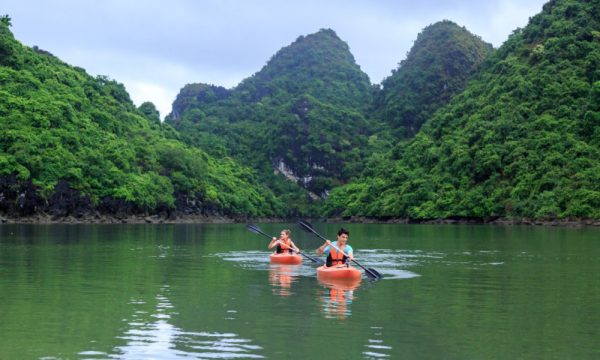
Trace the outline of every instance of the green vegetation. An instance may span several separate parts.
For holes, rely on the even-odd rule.
[[[547,2],[542,13],[532,18],[527,28],[516,30],[502,47],[496,51],[462,93],[433,115],[411,141],[399,144],[388,154],[374,157],[360,180],[334,190],[323,208],[327,215],[394,217],[421,219],[459,217],[515,217],[548,218],[583,217],[600,218],[600,42],[599,27],[600,1],[563,0]]]
[[[16,41],[9,29],[10,18],[5,16],[0,23],[0,212],[24,215],[48,211],[57,215],[78,215],[95,210],[111,213],[170,212],[174,210],[207,214],[263,216],[285,215],[285,208],[266,187],[258,184],[256,172],[229,159],[216,160],[201,150],[187,146],[178,140],[179,135],[171,126],[161,123],[154,105],[146,102],[136,109],[124,86],[103,76],[92,78],[82,69],[65,64],[51,54],[38,48],[26,48]]]
[[[500,49],[495,51],[478,37],[448,20],[425,27],[406,58],[380,86],[373,86],[352,57],[348,47],[331,29],[300,37],[276,53],[261,70],[231,89],[205,84],[188,84],[181,90],[164,124],[151,102],[135,108],[122,84],[102,76],[92,78],[82,69],[65,64],[44,49],[23,47],[10,33],[10,16],[0,17],[0,213],[25,215],[44,211],[64,216],[94,211],[110,213],[193,213],[235,216],[297,216],[302,215],[392,217],[419,219],[450,218],[600,218],[600,19],[600,0],[551,0],[526,28],[516,30]]]
[[[206,84],[191,84],[184,87],[175,101],[172,114],[165,121],[173,125],[189,144],[206,149],[216,156],[232,156],[257,169],[263,182],[276,189],[280,188],[288,193],[276,192],[281,196],[291,196],[291,205],[300,213],[307,211],[308,202],[306,192],[298,186],[293,189],[280,183],[286,180],[281,176],[273,177],[273,168],[283,167],[288,174],[299,179],[298,184],[319,195],[357,175],[361,169],[362,159],[366,156],[369,137],[375,129],[374,122],[367,119],[366,112],[371,102],[373,90],[367,76],[359,68],[345,43],[331,30],[322,30],[314,34],[300,37],[291,45],[282,49],[257,73],[230,90]]]
[[[445,20],[426,27],[418,36],[406,59],[401,62],[398,69],[394,70],[391,76],[382,81],[382,89],[377,95],[374,106],[375,116],[384,120],[389,127],[384,132],[391,132],[397,138],[412,137],[417,133],[423,123],[438,109],[449,102],[452,97],[464,89],[468,80],[475,72],[484,59],[491,54],[493,47],[474,35],[450,21]]]

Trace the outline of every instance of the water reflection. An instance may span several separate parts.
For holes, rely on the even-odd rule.
[[[222,259],[226,261],[234,262],[238,266],[246,269],[259,270],[264,270],[269,267],[269,256],[272,252],[262,251],[232,251],[225,253],[217,253],[209,256],[215,256]]]
[[[213,358],[226,359],[249,358],[263,358],[265,357],[256,353],[263,348],[257,345],[253,345],[251,340],[240,338],[236,333],[204,332],[195,332],[185,331],[173,325],[170,321],[173,315],[177,315],[166,294],[169,290],[169,286],[164,286],[156,297],[156,305],[152,312],[145,311],[147,304],[144,300],[132,299],[130,303],[136,309],[130,319],[124,319],[127,328],[123,335],[116,338],[124,340],[126,344],[114,348],[109,354],[93,349],[80,352],[79,357],[90,359],[100,358],[137,359],[166,359],[185,358],[200,359]]]
[[[276,264],[270,264],[269,271],[269,282],[273,287],[273,293],[277,295],[284,296],[290,296],[293,292],[291,291],[292,283],[296,281],[299,274],[300,266],[296,265]]]
[[[319,297],[322,303],[322,311],[326,318],[331,318],[344,319],[352,315],[351,306],[354,299],[354,291],[360,287],[361,279],[349,281],[325,281],[321,279],[317,279],[323,287],[319,293]]]
[[[398,279],[407,279],[420,276],[420,275],[406,269],[419,265],[423,262],[432,258],[436,259],[440,258],[444,255],[432,253],[424,253],[420,251],[385,249],[362,249],[356,253],[360,256],[360,261],[363,266],[373,268],[383,275],[385,280]]]
[[[360,263],[367,268],[371,267],[378,271],[382,275],[385,280],[401,279],[408,279],[421,276],[420,275],[407,269],[432,262],[438,262],[444,258],[445,254],[429,252],[405,250],[381,249],[362,249],[356,253],[360,256]],[[271,265],[269,259],[271,252],[265,251],[232,251],[225,253],[216,253],[208,256],[218,257],[226,261],[234,262],[237,266],[247,269],[258,270],[262,271],[271,269]],[[314,264],[306,260],[295,269],[294,275],[300,276],[315,277],[315,272]]]
[[[365,359],[376,359],[387,358],[391,356],[387,353],[392,350],[392,346],[387,346],[381,338],[383,334],[383,328],[378,326],[372,326],[371,329],[373,333],[372,334],[365,346],[367,350],[362,352]]]

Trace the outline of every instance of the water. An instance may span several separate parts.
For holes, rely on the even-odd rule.
[[[315,277],[315,267],[309,260],[298,266],[273,265],[268,262],[267,239],[250,232],[241,224],[192,225],[0,225],[0,359],[252,359],[257,358],[292,359],[600,359],[600,228],[576,229],[536,227],[458,226],[346,224],[358,262],[383,274],[384,280],[373,283],[364,276],[360,285],[340,287],[320,283]],[[276,234],[283,228],[292,228],[294,243],[310,252],[323,242],[292,224],[259,224],[266,233]],[[331,239],[341,224],[314,224],[317,230]]]

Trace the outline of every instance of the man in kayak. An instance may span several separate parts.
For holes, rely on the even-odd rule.
[[[289,253],[293,253],[293,251],[298,252],[301,250],[295,245],[290,237],[292,232],[288,229],[283,229],[280,234],[280,238],[273,237],[271,241],[268,246],[269,250],[276,246],[276,253],[282,253],[288,251]]]
[[[325,254],[327,255],[326,264],[327,267],[346,264],[346,265],[350,265],[347,263],[348,259],[354,260],[353,255],[353,250],[351,246],[347,244],[348,239],[349,235],[349,231],[343,228],[338,231],[337,239],[338,240],[332,243],[330,240],[326,240],[325,244],[317,248],[316,252],[318,256]]]

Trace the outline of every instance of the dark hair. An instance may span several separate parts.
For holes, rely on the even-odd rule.
[[[340,235],[345,234],[349,236],[349,232],[348,230],[344,228],[340,228],[340,230],[338,232],[338,236],[342,236]]]

